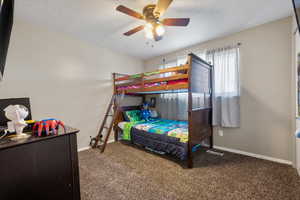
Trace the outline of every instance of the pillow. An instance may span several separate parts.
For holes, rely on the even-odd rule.
[[[134,122],[139,121],[141,121],[141,111],[139,110],[132,110],[130,111],[126,111],[124,116],[126,121]]]

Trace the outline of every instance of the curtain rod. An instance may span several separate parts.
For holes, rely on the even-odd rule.
[[[240,42],[239,42],[234,45],[230,47],[237,47],[243,46],[242,45],[242,43]],[[163,57],[162,60],[163,64],[166,64],[167,59],[165,58],[167,57]],[[206,51],[211,51],[215,49],[210,49],[212,50],[203,50]],[[229,47],[231,46],[229,45],[228,44],[227,47]],[[222,49],[220,48],[214,48],[217,49]],[[226,46],[225,47],[221,47],[223,48],[226,48]],[[194,52],[189,52],[192,53]]]
[[[223,47],[221,47],[209,49],[201,50],[204,51],[211,51],[219,49],[222,49],[230,47],[239,47],[243,45],[241,44],[243,43],[239,42],[233,45],[227,45]],[[192,53],[194,52],[189,52]]]
[[[238,44],[233,45],[229,45],[217,48],[215,48],[207,50],[207,52],[211,52],[218,51],[230,48],[237,48],[243,45],[242,44],[241,42],[236,43]]]

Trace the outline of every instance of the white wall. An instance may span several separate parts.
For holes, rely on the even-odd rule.
[[[4,79],[0,84],[0,98],[25,97],[30,97],[31,100],[32,112],[34,119],[42,119],[50,117],[54,117],[63,120],[65,123],[81,130],[78,136],[78,148],[88,147],[90,136],[95,136],[112,93],[111,72],[130,73],[135,73],[143,71],[143,61],[113,52],[107,49],[97,47],[82,42],[63,34],[52,32],[36,26],[17,20],[14,25],[11,40]]]
[[[292,58],[292,17],[280,20],[256,27],[222,38],[200,44],[162,56],[145,61],[145,67],[147,71],[157,68],[158,64],[162,64],[162,59],[171,60],[177,56],[193,52],[235,44],[241,42],[241,110],[241,127],[234,129],[225,129],[223,138],[215,132],[215,145],[263,155],[290,161],[293,160],[293,148],[292,142],[293,134],[291,122],[294,116],[291,112],[292,103],[291,100]]]

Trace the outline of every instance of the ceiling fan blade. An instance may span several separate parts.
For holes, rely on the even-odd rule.
[[[168,8],[172,2],[174,0],[158,0],[158,2],[154,10],[154,14],[160,17],[161,16],[163,15]]]
[[[187,26],[189,24],[190,20],[190,18],[167,18],[162,21],[163,25],[168,26]]]
[[[124,35],[129,36],[135,33],[144,29],[144,25],[140,25],[142,26],[139,26],[125,33],[124,34]]]
[[[120,5],[115,9],[118,11],[133,17],[139,19],[143,20],[144,18],[145,17],[141,14],[137,12],[122,5]]]

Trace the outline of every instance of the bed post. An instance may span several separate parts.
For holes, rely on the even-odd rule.
[[[112,74],[113,78],[113,88],[114,86],[113,90],[113,94],[114,96],[117,95],[116,84],[116,80],[115,82],[116,78],[116,73],[114,73]],[[115,124],[114,124],[113,128],[114,132],[114,141],[117,142],[118,140],[118,132],[116,128]],[[117,112],[116,98],[115,96],[113,103],[113,111],[114,113]],[[114,123],[115,123],[116,122],[112,122]]]
[[[187,166],[189,168],[193,168],[193,163],[192,148],[193,144],[192,143],[192,139],[191,135],[192,131],[192,98],[191,85],[189,80],[188,93],[188,128],[189,133],[188,138],[188,143]],[[188,76],[190,80],[191,74],[192,60],[192,58],[190,54],[188,57],[188,63],[189,67],[188,72]]]
[[[209,102],[210,100],[211,112],[211,117],[210,115],[211,123],[210,121],[211,127],[210,125],[211,132],[211,136],[209,138],[209,148],[212,149],[214,148],[214,135],[213,118],[213,94],[214,90],[213,83],[213,72],[214,68],[211,64],[210,77],[210,89],[211,87]]]
[[[190,143],[189,141],[188,148],[188,158],[187,162],[189,162],[187,164],[188,168],[191,168],[189,169],[193,168],[193,163],[192,148]]]
[[[210,146],[210,149],[213,149],[214,145],[213,134],[214,134],[213,121],[213,96],[214,92],[213,81],[214,76],[213,75],[214,71],[214,67],[215,66],[211,65],[210,76],[210,82],[211,92],[210,92],[211,94],[210,98],[211,112],[211,117],[210,115],[211,123],[211,129],[210,144],[209,142]]]
[[[189,126],[188,145],[188,167],[191,168],[193,167],[193,147],[202,143],[204,140],[209,139],[210,147],[213,148],[213,143],[212,110],[212,80],[212,66],[200,58],[193,54],[189,54],[188,60],[189,68],[188,75],[189,79],[188,92],[188,122]],[[198,101],[201,97],[202,101]],[[209,101],[208,98],[208,94],[209,96]],[[197,100],[196,102],[195,97]]]

